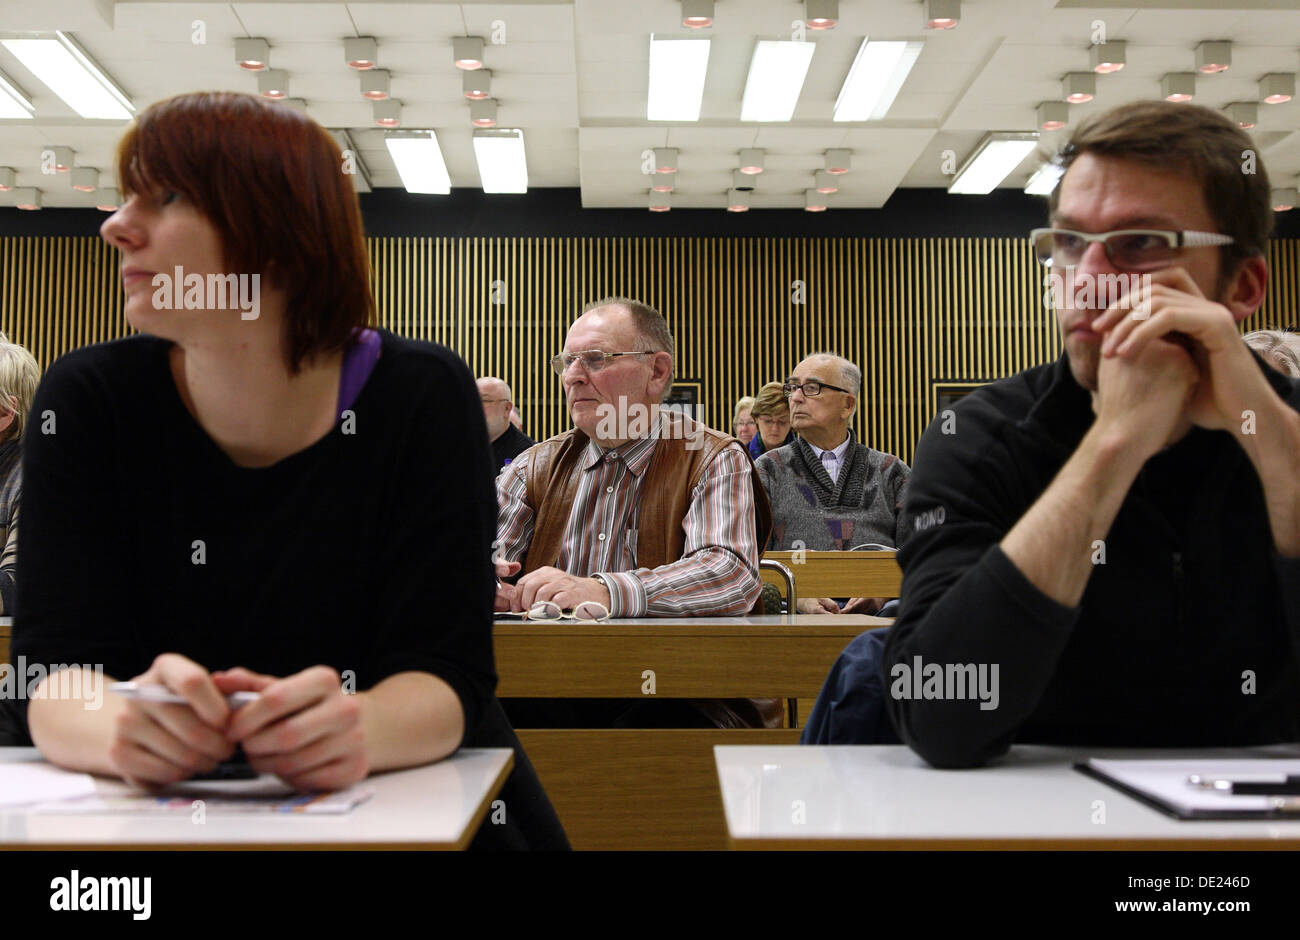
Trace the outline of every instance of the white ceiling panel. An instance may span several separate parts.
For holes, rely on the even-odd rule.
[[[309,114],[327,127],[350,129],[378,187],[400,185],[355,73],[343,63],[342,39],[363,34],[379,38],[379,66],[391,71],[393,96],[403,102],[403,127],[438,130],[455,187],[478,186],[468,110],[450,54],[454,36],[480,35],[501,124],[524,129],[531,186],[581,186],[584,206],[644,207],[649,181],[640,171],[643,149],[678,146],[681,170],[673,205],[722,207],[739,148],[758,145],[768,152],[752,205],[796,207],[828,147],[851,147],[855,162],[832,206],[880,206],[897,187],[947,185],[941,166],[945,150],[962,160],[988,130],[1032,130],[1038,102],[1058,99],[1062,74],[1087,69],[1089,44],[1100,21],[1109,38],[1128,42],[1126,69],[1098,79],[1094,102],[1069,107],[1071,124],[1125,101],[1156,96],[1163,73],[1193,70],[1195,44],[1209,38],[1234,42],[1234,66],[1227,74],[1198,77],[1198,102],[1216,107],[1257,98],[1257,79],[1267,72],[1300,72],[1300,10],[1247,10],[1236,0],[1196,9],[1139,9],[1100,0],[1088,6],[1063,7],[1068,0],[966,0],[957,29],[926,32],[919,0],[841,0],[838,29],[806,35],[816,50],[791,123],[743,123],[738,118],[750,60],[758,39],[789,39],[803,6],[795,0],[718,2],[712,30],[685,31],[676,0],[557,0],[553,2],[273,2],[199,3],[120,0],[0,0],[0,29],[70,30],[141,108],[171,94],[214,88],[255,92],[257,77],[234,66],[234,39],[251,35],[269,40],[272,66],[289,72],[291,95],[307,100]],[[47,206],[86,205],[88,198],[39,173],[39,151],[44,144],[66,144],[109,179],[111,155],[124,123],[83,120],[0,48],[0,69],[28,93],[37,109],[36,121],[0,121],[0,166],[15,166],[20,184],[41,187]],[[833,105],[863,38],[924,41],[923,52],[883,122],[834,123]],[[713,40],[699,123],[646,121],[650,34]],[[1300,170],[1300,100],[1277,106],[1260,105],[1255,139],[1277,185],[1294,185]],[[1020,186],[1039,158],[1031,157],[1003,185]],[[1069,132],[1041,137],[1040,152],[1049,154]],[[195,45],[195,21],[202,21],[205,42]]]

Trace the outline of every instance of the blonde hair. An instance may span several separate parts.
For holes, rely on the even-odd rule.
[[[751,410],[755,402],[754,396],[744,396],[737,401],[733,414],[733,427],[738,423],[741,412],[747,410]]]
[[[1270,366],[1285,375],[1300,378],[1300,333],[1287,332],[1276,330],[1259,330],[1248,334],[1243,337],[1247,345],[1259,353]]]
[[[3,440],[21,440],[27,418],[40,378],[40,367],[30,352],[20,345],[9,342],[4,334],[0,332],[0,413],[14,415],[14,419]],[[17,401],[16,408],[10,404],[10,395]]]

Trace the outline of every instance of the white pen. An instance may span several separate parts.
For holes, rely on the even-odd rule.
[[[188,700],[161,685],[130,682],[116,682],[109,686],[109,691],[129,699],[162,704],[189,704]],[[238,691],[226,696],[227,706],[234,710],[257,700],[259,694],[251,691]]]

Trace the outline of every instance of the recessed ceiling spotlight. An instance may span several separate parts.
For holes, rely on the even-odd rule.
[[[1263,76],[1259,81],[1260,97],[1265,103],[1272,104],[1284,103],[1291,100],[1295,94],[1295,75],[1284,73],[1273,73]]]
[[[827,171],[824,170],[815,172],[815,187],[816,191],[822,194],[830,194],[838,191],[839,187],[839,183],[835,176]]]
[[[387,70],[379,69],[364,70],[360,76],[360,86],[362,96],[371,100],[386,100],[390,95],[390,74]]]
[[[475,127],[488,128],[496,126],[497,122],[497,101],[491,98],[470,102],[471,112],[471,122]]]
[[[805,24],[808,29],[814,29],[818,30],[835,28],[839,19],[838,0],[805,0]]]
[[[746,212],[749,208],[750,193],[747,191],[742,191],[734,189],[729,189],[727,196],[728,200],[727,211],[732,212]]]
[[[648,207],[651,212],[666,212],[671,210],[671,198],[670,194],[657,191],[651,191],[648,197]]]
[[[348,66],[354,69],[363,71],[373,69],[377,64],[377,41],[372,37],[345,38],[345,60]]]
[[[851,168],[851,150],[847,148],[833,148],[825,151],[825,171],[834,175],[846,174]]]
[[[804,193],[804,199],[805,201],[804,210],[810,212],[824,212],[827,208],[828,200],[826,195],[820,193],[815,189],[806,189]]]
[[[1288,211],[1294,208],[1300,200],[1300,195],[1295,187],[1272,189],[1270,196],[1270,202],[1274,211]]]
[[[90,167],[76,167],[71,170],[71,188],[81,192],[94,192],[98,187],[98,170]]]
[[[269,45],[266,39],[260,38],[244,38],[235,40],[235,58],[239,67],[251,71],[259,71],[267,69],[269,65]]]
[[[960,19],[960,0],[926,0],[926,18],[925,29],[950,29],[956,27]]]
[[[9,191],[15,186],[16,178],[16,172],[13,168],[7,167],[0,167],[0,191]]]
[[[381,101],[375,101],[372,106],[374,121],[377,126],[388,128],[398,128],[401,123],[401,102],[391,97]]]
[[[1224,108],[1224,113],[1235,123],[1243,129],[1253,129],[1257,123],[1258,109],[1257,102],[1236,102],[1228,105]]]
[[[732,188],[743,192],[754,191],[756,183],[753,175],[747,174],[740,170],[734,170],[732,173]]]
[[[259,93],[264,97],[275,100],[283,99],[288,96],[289,82],[287,71],[279,69],[265,69],[258,74],[258,81]]]
[[[1203,74],[1213,74],[1228,70],[1231,65],[1232,43],[1227,41],[1204,41],[1197,45],[1195,52],[1196,69]]]
[[[14,190],[16,201],[16,207],[21,210],[33,211],[41,209],[41,193],[35,188],[28,187]]]
[[[1045,101],[1038,105],[1036,116],[1038,127],[1043,130],[1057,130],[1065,127],[1068,122],[1068,105],[1060,101]]]
[[[675,188],[675,176],[670,174],[656,175],[651,188],[654,192],[672,192]]]
[[[696,29],[712,27],[713,23],[714,5],[713,0],[681,0],[682,26]]]
[[[1092,70],[1096,73],[1103,74],[1113,73],[1122,70],[1126,63],[1126,42],[1121,40],[1112,40],[1107,42],[1095,44],[1090,47],[1090,61]]]
[[[482,37],[455,37],[453,41],[453,54],[454,62],[457,68],[469,70],[477,69],[483,67],[483,51],[484,45]]]
[[[763,149],[755,148],[747,148],[740,151],[739,160],[739,171],[744,174],[756,175],[763,172],[765,154]]]
[[[654,148],[655,172],[662,174],[676,173],[678,168],[678,148]]]
[[[1096,85],[1096,78],[1093,72],[1072,72],[1066,74],[1062,81],[1062,97],[1064,101],[1076,104],[1091,101],[1095,95]]]
[[[465,98],[472,100],[483,100],[491,97],[491,83],[492,73],[490,69],[465,70],[462,79],[462,90]]]
[[[118,189],[113,187],[99,189],[96,196],[96,208],[101,211],[112,212],[117,210],[120,204],[120,194]]]
[[[1192,100],[1195,95],[1195,73],[1168,73],[1161,79],[1161,95],[1165,100],[1173,102],[1184,102]]]
[[[61,173],[70,171],[75,163],[75,152],[72,148],[65,146],[53,146],[44,149],[51,152],[53,157],[53,169],[57,172]],[[42,155],[42,163],[44,163],[44,155]]]

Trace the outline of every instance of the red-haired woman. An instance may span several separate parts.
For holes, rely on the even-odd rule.
[[[23,561],[12,650],[29,662],[101,665],[106,677],[164,685],[189,703],[165,706],[107,695],[98,711],[79,700],[36,698],[26,713],[32,739],[48,759],[63,766],[159,785],[211,770],[241,748],[251,766],[303,789],[341,788],[377,771],[434,762],[464,745],[514,745],[518,766],[505,790],[510,826],[483,826],[477,844],[563,847],[564,835],[493,694],[491,537],[496,519],[485,424],[474,380],[453,351],[372,328],[375,317],[358,203],[337,146],[326,130],[295,110],[248,95],[199,92],[159,102],[143,112],[118,146],[118,176],[126,202],[102,225],[102,236],[120,251],[127,319],[142,335],[76,350],[52,365],[36,396],[35,413],[54,413],[58,432],[26,436]],[[239,690],[258,692],[257,701],[231,712],[224,696]]]

